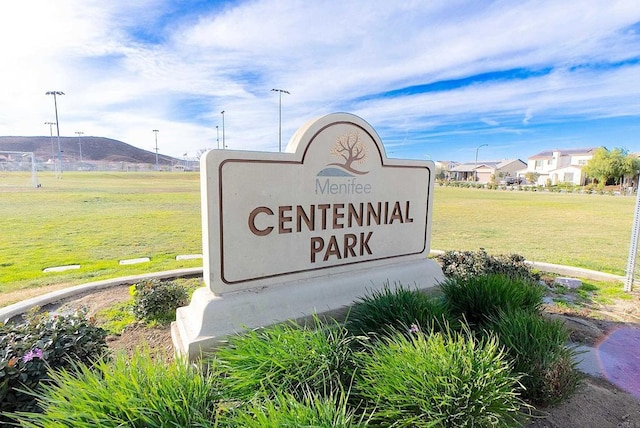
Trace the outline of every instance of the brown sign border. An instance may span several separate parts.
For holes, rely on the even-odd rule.
[[[235,159],[226,159],[221,162],[218,167],[219,199],[219,221],[220,239],[219,243],[220,259],[220,278],[223,283],[230,285],[241,284],[254,281],[273,278],[290,275],[329,269],[360,264],[364,264],[384,260],[389,260],[397,258],[420,254],[426,250],[428,239],[429,229],[428,231],[429,206],[428,202],[424,218],[425,232],[422,249],[419,251],[377,258],[306,269],[261,276],[240,280],[230,281],[225,278],[225,264],[224,243],[225,236],[223,225],[223,215],[224,211],[223,206],[223,169],[226,164],[231,163],[251,163],[274,164],[288,164],[303,165],[309,148],[319,134],[328,128],[340,124],[347,124],[355,126],[362,130],[371,138],[375,145],[379,156],[380,163],[382,168],[399,168],[426,169],[428,174],[428,179],[427,183],[431,181],[431,176],[432,172],[429,167],[425,166],[399,165],[385,165],[383,156],[376,138],[359,124],[348,121],[336,121],[321,127],[310,139],[304,150],[301,161],[279,160]],[[429,201],[431,187],[427,186],[427,191],[426,200]]]

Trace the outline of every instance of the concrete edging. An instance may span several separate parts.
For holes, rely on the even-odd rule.
[[[157,272],[103,280],[75,286],[56,291],[39,296],[4,307],[0,308],[0,322],[6,322],[16,316],[26,312],[33,307],[53,303],[77,295],[93,291],[121,285],[132,284],[144,279],[161,279],[197,275],[203,274],[203,267],[197,267]],[[562,275],[568,275],[586,279],[606,281],[619,281],[624,282],[625,277],[581,268],[541,262],[524,261],[528,264],[537,269]],[[444,254],[443,250],[432,250],[430,255]]]
[[[568,275],[587,279],[605,281],[619,281],[624,282],[626,278],[622,276],[581,268],[541,262],[524,261],[528,264],[537,269],[548,272],[551,272],[563,275]]]
[[[0,322],[5,323],[12,318],[23,313],[36,306],[43,306],[52,303],[74,296],[89,292],[122,285],[133,284],[145,279],[162,279],[198,275],[202,275],[203,269],[201,266],[196,268],[187,268],[121,277],[93,282],[79,285],[55,291],[0,308]]]

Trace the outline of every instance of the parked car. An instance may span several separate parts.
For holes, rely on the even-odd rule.
[[[523,177],[512,177],[508,176],[503,178],[503,180],[501,180],[499,184],[502,185],[526,184],[526,179]]]

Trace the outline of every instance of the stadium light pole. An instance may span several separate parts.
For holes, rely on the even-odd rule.
[[[79,153],[79,161],[82,162],[82,150],[81,143],[82,145],[81,136],[85,133],[81,131],[77,131],[74,133],[78,135]]]
[[[481,147],[488,146],[488,144],[482,144],[476,148],[475,160],[474,173],[474,182],[478,181],[477,180],[477,166],[478,152]]]
[[[62,164],[61,151],[60,141],[59,122],[57,106],[57,95],[66,95],[61,91],[47,91],[45,95],[53,95],[54,99],[54,104],[56,121],[57,135],[58,151],[59,173],[62,174],[63,168]]]
[[[225,136],[225,125],[224,116],[225,110],[223,110],[221,111],[222,119],[222,132],[223,140],[222,138],[223,144],[223,149],[226,149]]]
[[[159,169],[158,158],[158,151],[157,136],[157,132],[158,134],[159,130],[155,129],[151,132],[154,132],[155,136],[155,155],[156,171],[160,170]]]
[[[219,127],[220,126],[216,125],[217,142],[217,149],[220,149],[219,138]]]
[[[289,94],[291,93],[287,91],[282,89],[271,89],[271,91],[280,93],[279,94],[279,152],[281,152],[282,144],[281,140],[282,134],[282,130],[281,126],[282,122],[282,94],[284,93]]]
[[[55,125],[55,122],[44,122],[45,125],[49,125],[50,131],[50,138],[52,153],[52,159],[54,163],[54,167],[56,170],[57,173],[57,165],[55,161],[55,151],[54,147],[52,130],[52,126]]]

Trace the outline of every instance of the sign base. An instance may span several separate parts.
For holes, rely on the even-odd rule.
[[[310,316],[342,312],[356,301],[372,291],[382,290],[387,283],[391,288],[399,286],[421,289],[426,289],[436,286],[445,279],[439,264],[433,260],[425,258],[337,274],[287,282],[277,285],[216,295],[207,287],[196,290],[189,305],[177,309],[176,321],[172,325],[171,331],[173,343],[177,352],[190,360],[194,360],[211,351],[228,336],[246,330]]]

